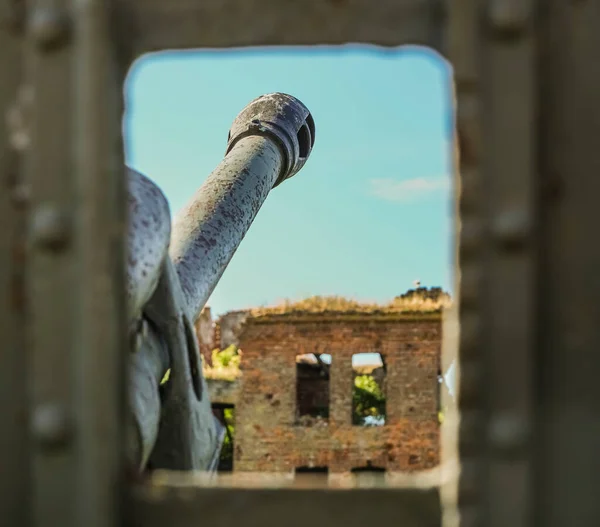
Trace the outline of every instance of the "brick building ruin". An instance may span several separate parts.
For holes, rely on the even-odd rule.
[[[361,477],[384,477],[388,474],[415,472],[432,468],[439,464],[441,336],[442,315],[439,311],[423,313],[289,313],[252,315],[248,312],[235,312],[221,317],[215,327],[216,347],[222,349],[234,343],[241,351],[240,376],[227,379],[207,378],[214,409],[235,408],[235,436],[232,468],[236,473],[261,472],[291,475],[314,474],[325,475],[330,485],[340,484]],[[370,415],[362,415],[356,395],[360,382],[375,383],[381,395],[369,409]],[[359,354],[369,354],[362,363],[352,365]]]

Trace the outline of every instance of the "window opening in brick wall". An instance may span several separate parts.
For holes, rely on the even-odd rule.
[[[316,467],[302,466],[296,468],[294,474],[294,486],[306,488],[311,488],[327,486],[329,470],[327,466],[318,466]]]
[[[360,487],[375,487],[385,485],[385,478],[386,472],[385,468],[373,466],[367,461],[367,465],[350,469],[353,476],[355,486]]]
[[[296,356],[296,423],[303,426],[317,426],[327,424],[329,418],[330,374],[331,356],[327,354],[305,354]]]
[[[360,353],[352,355],[353,380],[352,407],[352,421],[355,426],[382,426],[386,424],[385,376],[386,370],[382,355],[378,353]]]
[[[225,427],[226,431],[220,455],[219,464],[217,468],[218,472],[233,472],[233,467],[235,427],[235,406],[230,404],[222,404],[216,403],[212,405],[213,413]]]

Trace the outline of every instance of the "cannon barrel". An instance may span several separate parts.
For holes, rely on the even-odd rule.
[[[279,92],[262,96],[249,103],[236,118],[229,133],[225,157],[178,215],[171,233],[170,248],[167,255],[169,212],[164,196],[147,178],[130,169],[130,255],[128,265],[128,295],[130,323],[135,337],[131,362],[129,448],[129,457],[133,464],[142,468],[149,462],[153,467],[180,470],[214,469],[223,434],[212,413],[198,352],[198,344],[193,335],[193,325],[271,189],[298,172],[304,165],[314,146],[315,125],[308,109],[294,97]],[[168,389],[160,396],[159,385],[168,368],[171,372]]]
[[[314,145],[315,129],[313,118],[308,110],[297,98],[281,93],[273,93],[256,98],[237,116],[230,130],[225,158],[210,175],[191,200],[176,217],[171,240],[170,255],[175,265],[186,300],[189,318],[193,321],[197,318],[271,189],[300,170],[308,158]]]

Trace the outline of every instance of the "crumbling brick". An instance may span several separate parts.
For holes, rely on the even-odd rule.
[[[354,468],[369,465],[393,472],[413,472],[431,468],[439,463],[439,424],[438,411],[441,334],[441,314],[389,316],[360,314],[351,316],[298,316],[274,315],[247,319],[239,338],[239,346],[243,350],[242,373],[236,406],[235,454],[234,471],[290,472],[298,467],[327,466],[330,474],[348,473]],[[355,374],[352,368],[353,353],[380,353],[385,360],[386,424],[379,427],[352,426],[352,387]],[[296,417],[296,355],[328,353],[332,356],[329,386],[329,419],[324,423],[305,423]]]

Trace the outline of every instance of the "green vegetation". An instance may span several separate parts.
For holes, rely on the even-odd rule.
[[[385,397],[379,385],[372,375],[357,375],[354,380],[353,399],[353,414],[352,419],[354,425],[370,426],[381,424],[385,419]]]
[[[203,362],[203,371],[205,378],[209,379],[234,381],[240,374],[241,351],[234,345],[232,345],[223,350],[216,349],[212,351],[212,366],[208,365]],[[167,383],[170,377],[170,368],[161,381],[161,385]]]
[[[392,301],[382,304],[357,301],[339,296],[315,296],[299,301],[292,301],[286,300],[279,304],[274,306],[255,308],[249,311],[251,316],[258,317],[273,315],[306,314],[406,314],[427,313],[439,313],[442,309],[451,306],[451,297],[439,287],[418,287],[396,297]]]
[[[212,351],[212,366],[203,363],[203,371],[205,378],[209,379],[218,380],[232,381],[238,378],[240,374],[240,365],[242,352],[235,345],[231,345],[223,350],[216,349]]]
[[[220,454],[220,458],[218,470],[221,471],[231,471],[233,468],[233,457],[234,439],[235,427],[234,408],[227,408],[223,410],[223,418],[226,428],[226,433]]]
[[[237,347],[233,344],[223,350],[215,349],[212,353],[212,369],[240,368],[241,356]]]
[[[170,377],[170,369],[168,369],[165,374],[160,384],[161,386],[165,384],[169,381]]]

